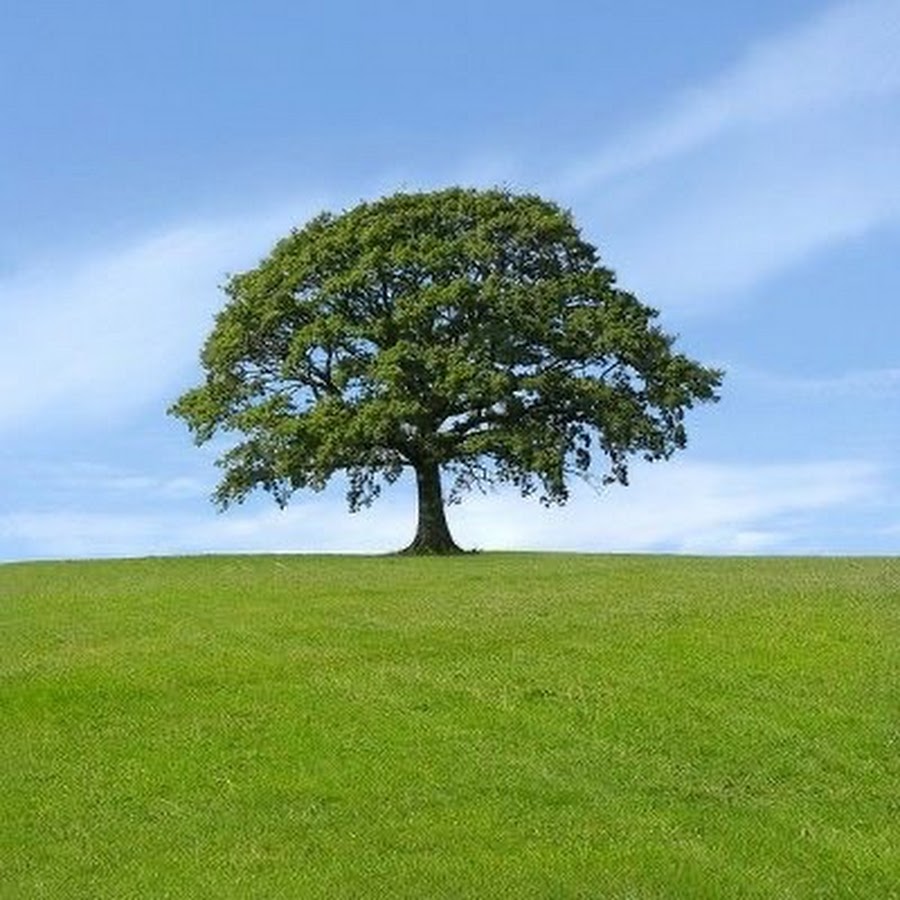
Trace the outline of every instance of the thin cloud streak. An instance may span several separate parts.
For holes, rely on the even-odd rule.
[[[289,211],[222,222],[179,226],[83,260],[63,261],[50,259],[0,282],[0,435],[46,416],[55,422],[104,420],[162,397],[196,352],[221,301],[217,287],[229,270],[254,261],[283,230],[310,215],[314,207],[302,203]]]
[[[732,179],[718,179],[711,172],[700,176],[689,198],[662,197],[652,220],[629,232],[626,228],[611,241],[621,279],[653,304],[699,316],[721,309],[737,297],[827,250],[881,228],[894,228],[900,221],[900,132],[896,144],[866,147],[866,136],[860,133],[842,149],[846,155],[840,162],[810,156],[807,164],[783,158],[774,166],[745,155],[735,163]],[[872,164],[860,161],[867,155]]]
[[[755,388],[786,395],[800,395],[830,398],[841,396],[854,398],[895,396],[900,395],[900,368],[891,368],[856,370],[823,377],[800,377],[767,372],[744,366],[725,364],[730,381],[739,380]]]
[[[626,285],[652,304],[694,315],[713,312],[747,291],[839,244],[900,223],[900,52],[900,0],[854,0],[834,5],[809,22],[755,45],[731,70],[678,96],[663,113],[562,174],[555,185],[576,208],[591,208],[596,219],[605,223],[602,245]]]
[[[730,131],[768,125],[800,114],[821,113],[900,93],[900,0],[849,0],[826,9],[821,15],[787,33],[769,39],[750,48],[741,60],[729,71],[711,83],[684,93],[657,120],[649,122],[593,158],[573,168],[566,179],[574,190],[603,182],[697,148]]]

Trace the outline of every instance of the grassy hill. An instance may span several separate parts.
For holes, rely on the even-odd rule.
[[[900,879],[900,559],[713,559],[484,553],[460,558],[224,557],[0,565],[0,898],[570,898],[899,897]]]

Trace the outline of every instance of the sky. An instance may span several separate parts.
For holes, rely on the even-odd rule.
[[[577,487],[568,506],[549,510],[506,489],[467,498],[448,512],[456,541],[466,548],[724,554],[897,554],[900,537],[900,0],[633,0],[629,4],[576,0],[334,1],[326,3],[156,0],[6,0],[0,17],[0,561],[222,552],[384,552],[407,544],[415,527],[414,490],[402,480],[365,512],[349,515],[339,478],[324,493],[298,494],[283,513],[264,494],[222,514],[208,500],[219,474],[213,462],[226,444],[196,448],[182,423],[165,414],[171,401],[202,378],[197,353],[224,298],[218,287],[229,274],[252,268],[287,231],[324,209],[336,212],[398,190],[428,190],[454,184],[538,193],[566,207],[622,284],[655,309],[684,354],[726,370],[721,402],[690,414],[688,448],[669,462],[634,464],[629,487]]]

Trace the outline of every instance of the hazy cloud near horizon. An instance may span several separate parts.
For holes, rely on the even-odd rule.
[[[505,489],[473,496],[447,510],[450,523],[464,545],[480,549],[531,549],[613,552],[655,551],[704,553],[823,552],[813,533],[803,535],[801,526],[822,510],[837,509],[847,501],[874,501],[884,489],[885,470],[872,464],[849,461],[797,464],[731,465],[679,461],[640,470],[629,488],[611,487],[598,493],[584,485],[576,487],[569,505],[546,509]],[[414,498],[408,489],[387,494],[370,509],[352,516],[329,494],[298,495],[285,512],[264,505],[214,516],[173,512],[167,500],[197,494],[197,483],[155,483],[145,478],[97,472],[93,480],[93,495],[102,502],[104,493],[144,495],[148,513],[58,512],[0,514],[0,540],[17,540],[24,556],[139,556],[157,553],[251,552],[388,552],[406,545],[414,531]]]

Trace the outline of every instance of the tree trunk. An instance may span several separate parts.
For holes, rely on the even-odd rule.
[[[418,522],[415,538],[401,553],[411,555],[449,555],[463,552],[455,543],[450,533],[445,514],[439,466],[435,463],[423,462],[416,467],[417,492],[418,496]]]

